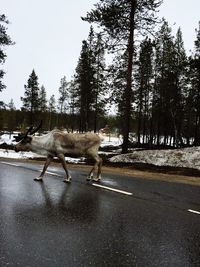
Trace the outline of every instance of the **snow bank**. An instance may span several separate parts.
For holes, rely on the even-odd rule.
[[[192,147],[190,148],[179,149],[169,150],[147,150],[135,151],[131,153],[127,154],[114,156],[110,160],[111,162],[126,163],[144,163],[151,164],[159,166],[164,166],[181,167],[192,168],[200,170],[200,147]],[[42,156],[35,154],[31,152],[21,152],[17,153],[11,150],[0,149],[0,157],[9,158],[18,158],[22,159],[35,158],[42,158]],[[110,146],[118,146],[122,144],[122,139],[117,137],[110,136],[103,136],[104,140],[102,142],[101,147]],[[0,144],[3,143],[11,144],[13,139],[13,135],[5,134],[0,137]],[[73,163],[83,163],[85,158],[76,158],[66,157],[66,161]],[[14,133],[15,136],[18,133]],[[110,152],[105,152],[108,154]]]
[[[15,151],[11,150],[0,149],[0,158],[5,158],[22,159],[31,159],[38,158],[45,159],[46,157],[39,155],[35,153],[29,152],[20,152],[16,153]],[[65,157],[66,161],[69,163],[73,163],[77,164],[84,163],[84,159],[86,158],[79,158]]]
[[[11,158],[16,159],[14,158],[23,159],[27,159],[42,158],[46,158],[42,156],[31,152],[20,152],[16,153],[15,151],[7,149],[0,149],[0,157],[7,158]],[[121,145],[122,141],[120,138],[116,137],[103,135],[103,140],[101,144],[101,147],[112,146],[117,146]],[[0,136],[0,144],[1,144],[5,143],[9,145],[13,144],[17,144],[16,143],[14,140],[14,135],[18,135],[18,132],[14,132],[13,134],[9,134],[7,133]],[[85,162],[85,158],[84,157],[80,158],[65,157],[66,161],[70,163],[83,163]]]
[[[14,140],[13,136],[18,134],[19,133],[15,133],[13,134],[4,134],[0,136],[0,144],[1,144],[5,143],[9,145],[13,144],[13,138]]]
[[[102,148],[108,146],[113,146],[117,147],[121,145],[122,143],[122,138],[118,137],[105,135],[101,135],[102,140],[103,139],[101,143],[101,146]]]
[[[115,156],[110,159],[111,162],[115,162],[122,163],[120,162],[129,163],[144,163],[151,164],[159,166],[166,166],[179,167],[192,168],[200,170],[200,147],[190,147],[192,148],[188,148],[169,150],[149,150],[135,151],[132,153],[125,154],[123,155],[119,155]]]

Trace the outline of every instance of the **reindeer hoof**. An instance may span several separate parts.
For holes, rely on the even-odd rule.
[[[72,178],[63,180],[63,182],[67,183],[71,183],[71,179]]]
[[[92,180],[90,179],[92,178],[88,177],[87,176],[86,181],[90,182]]]
[[[101,181],[101,179],[93,179],[94,182],[96,182],[100,183]]]
[[[43,179],[39,177],[37,177],[33,179],[35,180],[34,181],[44,182],[43,181]]]

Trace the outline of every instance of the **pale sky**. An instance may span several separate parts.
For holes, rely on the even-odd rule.
[[[15,43],[15,45],[6,48],[7,58],[5,64],[1,66],[6,72],[3,81],[7,87],[4,91],[0,93],[0,100],[9,103],[12,98],[17,109],[23,105],[19,98],[24,95],[24,87],[33,69],[34,69],[39,79],[39,86],[44,85],[47,92],[48,100],[53,93],[58,98],[58,90],[61,78],[65,75],[69,81],[74,73],[80,53],[83,40],[87,38],[89,32],[90,24],[81,20],[80,16],[85,16],[87,11],[90,11],[93,6],[99,0],[78,0],[74,1],[60,0],[0,0],[1,14],[5,14],[10,21],[7,32]],[[181,27],[186,50],[188,52],[194,48],[195,30],[198,26],[198,22],[200,19],[200,0],[165,0],[160,9],[160,17],[165,17],[172,27],[174,35],[179,27]]]

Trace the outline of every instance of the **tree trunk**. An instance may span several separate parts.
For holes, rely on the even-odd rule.
[[[123,136],[122,153],[126,153],[128,152],[129,138],[130,127],[131,109],[131,101],[132,81],[132,75],[133,59],[134,39],[134,30],[135,24],[134,26],[135,18],[135,14],[136,6],[137,4],[135,0],[132,0],[131,3],[130,22],[129,36],[128,45],[128,62],[127,81],[127,85],[125,89],[125,95],[124,93],[125,98],[124,102],[125,106],[124,115],[124,119]]]
[[[199,146],[200,144],[200,139],[199,124],[200,118],[197,114],[196,116],[195,125],[195,132],[194,141],[193,145],[195,146]]]

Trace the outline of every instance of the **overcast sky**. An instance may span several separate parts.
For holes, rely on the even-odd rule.
[[[87,38],[89,31],[90,24],[82,21],[80,17],[85,15],[87,11],[90,11],[94,3],[99,2],[96,0],[78,0],[74,1],[60,0],[0,0],[1,13],[5,14],[8,18],[10,22],[7,32],[15,43],[15,45],[6,48],[7,58],[3,68],[6,72],[4,79],[4,83],[7,87],[4,91],[0,93],[0,100],[9,103],[12,98],[16,107],[20,108],[22,104],[19,97],[24,96],[24,86],[34,68],[39,80],[39,84],[44,86],[47,92],[48,99],[53,93],[57,97],[61,78],[65,75],[69,81],[74,72],[80,53],[82,41]],[[181,27],[186,50],[189,54],[189,50],[194,48],[194,42],[196,35],[195,30],[198,26],[198,22],[200,19],[200,0],[164,0],[163,4],[160,8],[160,16],[165,17],[173,28],[174,35],[178,27]]]

